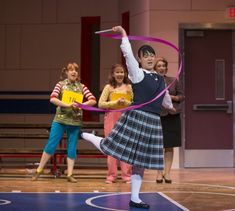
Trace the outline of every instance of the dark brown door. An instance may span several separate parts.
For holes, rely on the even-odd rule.
[[[232,32],[231,30],[185,30],[185,40],[185,94],[186,98],[185,103],[185,167],[220,167],[233,166],[233,119],[232,110],[233,88],[233,74],[232,65],[233,61]]]
[[[92,17],[82,17],[81,20],[81,75],[81,82],[84,83],[97,99],[97,101],[98,101],[100,93],[99,93],[100,71],[100,41],[99,36],[97,36],[94,32],[99,30],[100,28],[100,18],[99,16],[95,17],[96,16]],[[84,111],[83,114],[83,120],[86,121],[99,121],[99,114],[96,112]]]

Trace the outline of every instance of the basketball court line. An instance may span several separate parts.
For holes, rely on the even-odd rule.
[[[84,192],[76,193],[47,192],[45,193],[27,193],[19,192],[15,193],[11,192],[6,192],[4,193],[0,193],[0,199],[1,211],[9,211],[7,210],[16,211],[22,210],[27,211],[32,210],[36,211],[51,210],[55,209],[58,211],[70,210],[71,211],[79,210],[94,211],[104,210],[109,211],[136,211],[140,209],[129,207],[130,194],[129,192],[115,193],[82,193]],[[168,211],[188,211],[188,209],[166,196],[157,192],[144,192],[140,194],[142,200],[151,205],[149,211],[161,210]]]
[[[190,210],[186,208],[174,200],[169,197],[163,193],[162,192],[158,192],[159,194],[173,203],[184,210],[184,211],[188,211]]]

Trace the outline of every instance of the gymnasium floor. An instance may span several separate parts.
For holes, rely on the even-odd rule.
[[[115,183],[111,184],[104,184],[105,179],[106,169],[76,169],[75,174],[79,182],[75,184],[67,182],[64,175],[56,178],[48,172],[36,182],[31,182],[31,170],[23,169],[12,170],[12,172],[1,168],[0,175],[0,211],[8,210],[12,211],[17,210],[32,211],[50,210],[63,211],[61,210],[92,211],[106,210],[121,211],[136,211],[141,209],[130,209],[128,205],[130,198],[130,184],[126,184],[119,180]],[[158,184],[155,182],[156,172],[151,170],[146,171],[141,191],[141,198],[151,205],[151,211],[179,211],[183,210],[202,211],[235,211],[235,168],[208,168],[206,169],[182,169],[172,170],[172,174],[173,184]]]

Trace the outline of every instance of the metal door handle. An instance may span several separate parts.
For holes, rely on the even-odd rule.
[[[193,106],[193,110],[198,111],[227,111],[225,112],[229,114],[233,113],[233,108],[232,101],[227,101],[227,104],[194,104]]]

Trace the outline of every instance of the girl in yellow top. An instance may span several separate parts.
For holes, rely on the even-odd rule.
[[[100,108],[111,109],[118,109],[126,107],[131,104],[133,98],[133,94],[132,90],[127,74],[127,72],[123,66],[119,64],[116,64],[112,66],[109,77],[109,82],[104,88],[100,97],[98,105]],[[104,133],[106,138],[111,131],[113,127],[123,112],[106,112],[104,119]],[[110,156],[108,156],[107,160],[108,172],[107,174],[106,183],[112,183],[116,181],[117,177],[117,170],[118,160]],[[131,179],[130,180],[131,174],[131,165],[128,164],[120,160],[121,174],[122,180],[127,183],[130,183]]]

